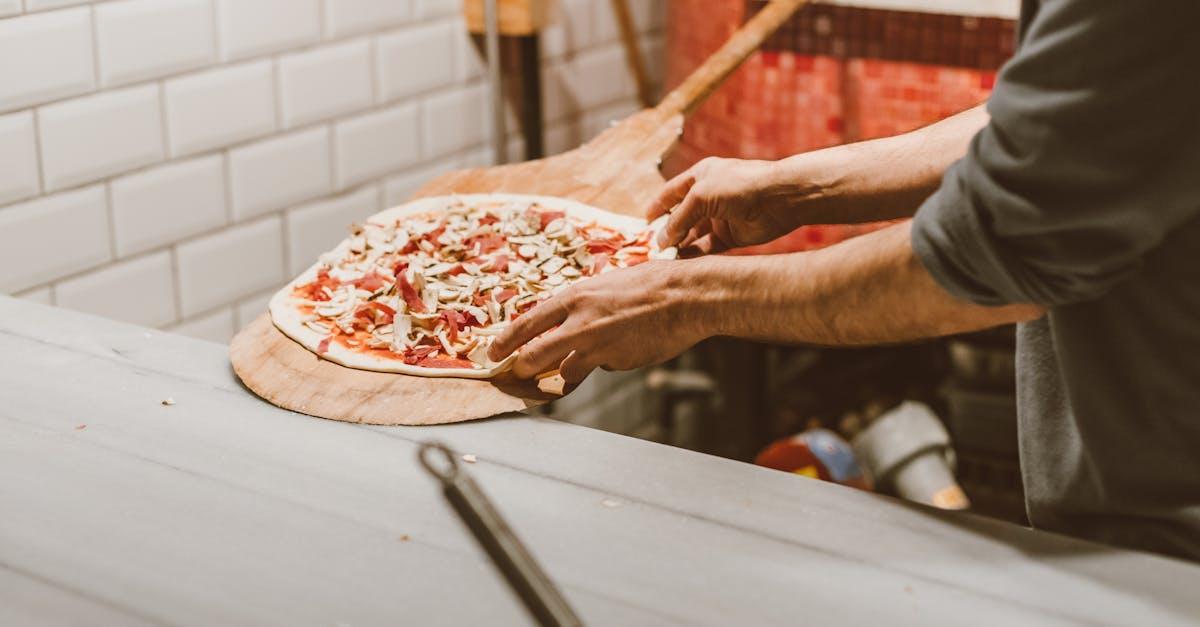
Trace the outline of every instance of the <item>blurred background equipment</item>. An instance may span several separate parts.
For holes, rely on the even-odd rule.
[[[871,481],[860,465],[853,448],[836,433],[827,429],[814,428],[793,436],[776,441],[759,453],[754,462],[758,465],[865,490],[871,490]]]
[[[970,503],[954,478],[952,452],[949,435],[937,416],[926,406],[912,402],[905,402],[877,418],[854,438],[854,449],[881,489],[906,499],[944,509],[966,509]]]

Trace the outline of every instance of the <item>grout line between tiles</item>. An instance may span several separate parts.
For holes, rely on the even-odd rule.
[[[115,211],[112,196],[112,183],[107,181],[103,184],[106,210],[106,214],[108,233],[110,262],[114,261],[118,259],[118,251],[117,247]]]
[[[212,37],[214,56],[215,58],[214,65],[219,65],[225,62],[221,47],[218,4],[219,0],[209,0],[210,17],[212,28]]]
[[[167,117],[167,104],[165,90],[165,81],[159,81],[157,84],[158,111],[160,119],[161,146],[162,152],[163,162],[169,161],[176,156],[171,148],[169,128]]]
[[[44,197],[47,193],[44,170],[42,147],[40,114],[41,112],[40,108],[31,108],[31,112],[34,135],[34,145],[35,157],[38,181],[38,190],[34,198]]]
[[[94,19],[92,23],[93,72],[93,85],[86,91],[48,100],[31,103],[25,108],[55,104],[115,88],[133,87],[160,80],[186,77],[226,67],[231,65],[269,59],[276,59],[280,56],[308,52],[314,49],[336,45],[357,38],[385,36],[435,22],[451,22],[455,27],[464,27],[459,19],[452,17],[442,17],[434,19],[421,20],[399,25],[394,25],[372,31],[351,33],[329,40],[319,40],[289,48],[276,49],[242,57],[226,59],[218,53],[218,60],[212,64],[162,76],[155,76],[133,81],[116,86],[100,86],[99,81],[99,61]],[[544,57],[538,61],[544,66],[550,62],[559,61],[589,52],[599,48],[620,45],[612,40],[598,43],[592,42],[577,49],[568,50],[561,54]],[[465,83],[481,79],[458,76],[456,71],[455,81]],[[19,108],[0,111],[1,114],[24,110]],[[95,4],[104,4],[109,0],[103,0]],[[660,30],[652,33],[661,35]],[[49,12],[43,11],[36,14]]]
[[[89,8],[89,19],[93,66],[93,91],[99,91],[103,90],[105,86],[101,85],[100,62],[98,35],[98,29],[96,15],[96,6],[92,4]]]

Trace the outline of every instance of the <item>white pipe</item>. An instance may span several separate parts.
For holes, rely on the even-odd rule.
[[[507,141],[506,122],[499,45],[499,23],[497,0],[485,0],[486,53],[488,65],[489,83],[491,99],[492,137],[495,164],[507,163]]]

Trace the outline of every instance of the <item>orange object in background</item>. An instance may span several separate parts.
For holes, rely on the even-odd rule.
[[[757,465],[871,491],[871,482],[860,466],[851,446],[837,434],[827,429],[814,428],[790,437],[775,441],[760,453],[754,461]]]
[[[708,155],[769,160],[839,144],[904,133],[979,104],[989,96],[1000,64],[1012,54],[1016,24],[1010,20],[813,4],[804,7],[757,53],[748,59],[689,119],[679,145],[663,167],[667,175],[678,173]],[[667,39],[667,87],[676,85],[720,45],[737,26],[764,3],[759,0],[670,0]],[[885,222],[855,225],[819,225],[805,227],[768,244],[739,250],[735,254],[783,253],[821,248],[891,224]]]

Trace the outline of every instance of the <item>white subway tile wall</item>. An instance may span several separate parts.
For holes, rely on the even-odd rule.
[[[462,25],[460,0],[23,0],[0,1],[0,292],[223,342],[263,312],[271,293],[343,236],[349,223],[406,199],[419,187],[445,171],[491,164],[483,58]],[[571,149],[638,105],[607,0],[562,0],[557,20],[542,35],[546,144],[551,153]],[[651,75],[661,77],[663,0],[631,1]],[[510,141],[510,157],[519,157],[520,140]]]
[[[220,226],[228,221],[223,160],[219,154],[176,162],[112,180],[110,185],[115,251],[121,257],[159,248]]]
[[[43,175],[47,190],[52,191],[99,179],[162,160],[163,144],[158,85],[145,85],[92,95],[47,106],[38,110],[38,117]]]
[[[164,104],[170,156],[181,156],[221,147],[272,132],[276,129],[276,104],[273,66],[270,61],[265,60],[186,76],[164,82]]]
[[[239,226],[179,245],[176,251],[180,297],[181,315],[189,317],[225,304],[231,303],[285,281],[282,221],[279,216],[269,216],[258,221]]]
[[[286,215],[289,266],[288,275],[295,276],[313,264],[320,254],[330,249],[349,234],[348,224],[360,221],[381,210],[379,189],[376,185],[343,196],[299,207],[288,211]]]
[[[366,32],[379,30],[406,22],[411,18],[413,8],[411,0],[324,0],[325,32],[327,37],[336,38]]]
[[[6,18],[0,21],[0,66],[0,112],[87,92],[95,86],[95,69],[91,11],[87,7],[49,13]]]
[[[428,91],[454,82],[455,68],[454,58],[455,44],[454,30],[458,25],[449,21],[441,21],[414,27],[401,32],[381,36],[376,43],[376,61],[380,99],[390,101]]]
[[[26,11],[31,12],[68,7],[83,4],[87,4],[90,0],[25,0],[25,7]]]
[[[232,338],[236,329],[236,322],[234,309],[230,307],[223,307],[214,311],[187,319],[176,324],[168,326],[166,330],[200,339],[220,343],[228,343]]]
[[[90,268],[97,267],[113,258],[109,231],[106,189],[98,185],[6,207],[0,210],[0,291],[10,292],[27,289]]]
[[[212,11],[209,0],[120,0],[97,5],[94,14],[100,85],[109,86],[176,73],[210,63],[215,57]]]
[[[234,308],[236,327],[242,328],[251,323],[253,320],[266,313],[269,301],[274,294],[274,290],[270,290],[240,301]]]
[[[230,60],[258,55],[305,46],[318,40],[320,36],[320,8],[317,0],[215,0],[218,29],[218,39],[222,60]]]
[[[478,84],[466,88],[436,94],[426,99],[422,104],[424,118],[427,123],[423,128],[423,157],[435,158],[459,151],[488,139],[487,107],[489,102],[485,85]]]
[[[51,287],[42,287],[15,294],[15,297],[37,303],[47,305],[53,304],[53,291]]]
[[[336,181],[338,189],[344,189],[361,182],[404,169],[420,161],[418,107],[411,102],[391,108],[344,120],[336,124],[334,145]]]
[[[334,46],[318,48],[280,58],[278,66],[282,122],[285,127],[292,128],[309,122],[359,110],[369,106],[373,100],[370,61],[370,41],[360,40]]]
[[[98,271],[63,281],[56,286],[55,293],[60,306],[150,326],[160,326],[177,321],[171,255],[167,250],[116,263]]]
[[[0,203],[23,199],[36,195],[39,190],[38,167],[35,138],[33,113],[28,111],[0,116],[0,165]]]
[[[229,169],[232,205],[232,215],[236,221],[284,208],[286,205],[304,201],[332,191],[330,147],[330,132],[329,127],[322,126],[273,138],[229,151]]]

